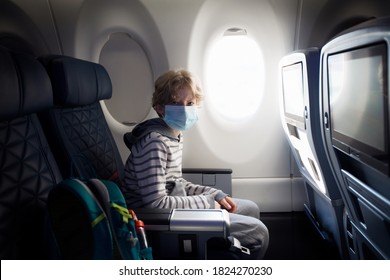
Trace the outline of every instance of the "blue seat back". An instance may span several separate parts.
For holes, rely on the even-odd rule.
[[[117,147],[107,123],[99,101],[111,98],[112,92],[112,87],[110,78],[104,67],[99,64],[65,56],[48,56],[39,58],[47,70],[52,82],[54,97],[54,108],[40,116],[45,130],[53,149],[54,155],[59,163],[64,177],[74,176],[85,179],[96,178],[111,180],[120,185],[123,174],[123,164]]]
[[[56,163],[51,152],[36,114],[39,111],[50,108],[53,104],[50,80],[44,68],[34,57],[10,52],[0,47],[0,259],[39,259],[46,258],[44,220],[47,197],[50,189],[62,179]]]
[[[345,236],[343,225],[344,205],[339,186],[332,171],[331,164],[328,159],[321,131],[319,82],[320,58],[320,48],[311,48],[309,49],[296,51],[283,57],[280,63],[280,69],[282,77],[281,107],[283,127],[294,157],[304,182],[307,194],[307,201],[305,205],[305,210],[322,237],[338,248],[341,257],[347,257]],[[290,109],[291,113],[295,111],[296,115],[289,113],[288,107],[296,104],[296,108]],[[288,94],[292,94],[294,89],[297,95],[288,97]],[[297,98],[302,98],[301,102],[296,102]],[[291,74],[287,71],[296,71]]]

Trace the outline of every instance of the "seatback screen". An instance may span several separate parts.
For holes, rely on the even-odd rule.
[[[285,113],[287,117],[291,117],[303,123],[304,109],[303,74],[303,70],[302,63],[300,62],[291,65],[285,66],[282,69],[283,88],[284,106]]]
[[[371,157],[387,163],[388,159],[388,104],[387,79],[388,75],[387,62],[387,47],[385,43],[363,47],[330,55],[328,57],[328,79],[330,110],[332,137],[335,142],[340,144],[345,145],[354,151],[362,152]]]

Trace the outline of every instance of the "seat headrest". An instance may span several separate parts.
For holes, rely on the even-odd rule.
[[[51,79],[54,95],[54,104],[58,106],[68,107],[88,105],[100,100],[112,98],[112,87],[111,80],[106,70],[102,65],[95,63],[71,57],[55,55],[41,57],[40,60],[45,66]]]
[[[41,110],[47,109],[53,106],[53,97],[51,87],[50,80],[44,68],[34,57],[18,53],[13,53],[0,47],[0,121],[9,120],[21,116],[37,112]]]

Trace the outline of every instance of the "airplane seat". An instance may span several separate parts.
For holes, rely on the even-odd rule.
[[[53,148],[54,155],[61,164],[64,176],[73,176],[83,179],[94,178],[107,179],[121,184],[123,169],[123,164],[117,148],[100,106],[99,100],[111,98],[111,87],[110,78],[102,65],[66,56],[50,55],[40,58],[51,79],[54,97],[54,107],[40,115],[48,139]],[[205,210],[177,209],[134,209],[139,219],[143,220],[153,249],[154,255],[157,259],[200,258],[238,258],[242,254],[247,255],[246,248],[242,247],[237,240],[229,236],[230,221],[226,210],[216,209]],[[207,243],[210,239],[223,241],[211,244]]]
[[[384,17],[368,21],[346,30],[336,36],[322,47],[321,56],[321,90],[320,94],[321,106],[321,126],[323,142],[345,204],[344,227],[346,231],[347,245],[348,252],[351,259],[390,259],[390,168],[389,103],[388,99],[389,85],[389,72],[390,34],[390,17]]]
[[[50,108],[53,104],[50,80],[44,68],[34,57],[27,55],[8,51],[0,47],[0,259],[46,259],[49,252],[46,248],[45,231],[45,214],[46,202],[50,189],[61,180],[61,175],[45,137],[36,112]]]
[[[309,48],[304,50],[297,50],[283,57],[280,62],[280,68],[282,79],[281,110],[284,130],[294,158],[300,172],[306,189],[307,201],[304,206],[305,212],[323,239],[337,248],[341,258],[348,258],[345,234],[343,225],[344,209],[344,203],[327,157],[322,140],[320,117],[319,82],[320,48]]]
[[[52,81],[54,97],[54,107],[40,115],[45,131],[64,177],[77,177],[85,179],[96,178],[111,180],[121,185],[124,167],[114,139],[111,133],[100,105],[100,100],[111,98],[112,92],[111,80],[104,67],[98,64],[70,57],[54,55],[39,58],[46,68]]]

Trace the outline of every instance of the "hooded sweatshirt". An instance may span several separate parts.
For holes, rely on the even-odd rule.
[[[206,186],[198,185],[189,182],[182,178],[182,160],[183,138],[181,133],[179,135],[160,118],[155,118],[143,122],[136,126],[133,131],[125,134],[124,140],[131,152],[125,164],[125,172],[123,192],[129,208],[176,208],[199,209],[209,209],[215,207],[214,201],[218,201],[228,195],[220,190]]]

